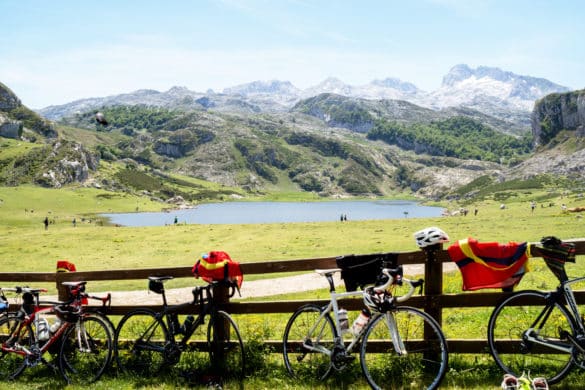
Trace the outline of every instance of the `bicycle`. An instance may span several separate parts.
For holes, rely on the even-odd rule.
[[[12,380],[21,375],[26,368],[32,368],[43,364],[56,371],[55,360],[58,360],[58,368],[64,379],[69,383],[90,383],[99,379],[111,361],[112,349],[112,336],[107,323],[97,314],[84,312],[82,298],[86,282],[66,282],[66,286],[76,291],[76,295],[68,302],[40,302],[39,294],[47,290],[24,287],[6,288],[1,289],[3,297],[6,290],[21,295],[22,305],[18,311],[5,313],[0,319],[0,378]],[[49,326],[48,317],[57,317],[53,324]],[[109,302],[109,297],[104,299],[95,297],[103,302]],[[52,305],[44,308],[40,305],[48,303]]]
[[[149,276],[149,290],[161,295],[163,303],[161,310],[157,312],[147,308],[138,308],[127,313],[121,320],[116,330],[114,348],[116,360],[121,371],[144,377],[158,376],[165,369],[175,366],[183,371],[182,375],[194,370],[202,359],[211,364],[211,372],[213,376],[242,380],[244,376],[245,362],[243,341],[236,323],[228,313],[219,309],[219,304],[215,302],[214,295],[218,287],[226,287],[230,289],[230,297],[235,293],[235,283],[228,281],[214,281],[205,286],[195,287],[192,291],[193,301],[175,305],[168,305],[163,283],[174,278],[170,276]],[[205,322],[206,317],[210,317],[206,335],[195,335],[198,342],[190,343],[195,333]],[[189,314],[181,325],[178,314],[185,311],[199,314],[196,318]]]
[[[574,261],[574,249],[554,237],[546,237],[541,241],[544,247],[543,258],[560,283],[554,291],[546,292],[531,290],[519,291],[505,297],[495,308],[490,316],[487,335],[490,352],[498,366],[508,374],[519,376],[525,373],[537,374],[545,379],[550,384],[558,383],[576,366],[585,370],[585,325],[577,305],[571,285],[585,280],[585,277],[569,279],[564,268],[565,261]]]
[[[293,313],[286,326],[283,339],[283,356],[286,367],[290,375],[298,378],[311,377],[321,381],[327,378],[333,370],[342,370],[355,359],[351,354],[359,348],[362,371],[371,388],[378,389],[409,387],[435,389],[439,386],[446,372],[448,363],[448,353],[446,340],[438,323],[426,313],[414,307],[398,305],[410,299],[417,287],[422,289],[423,279],[415,281],[403,277],[402,265],[395,268],[383,268],[381,272],[385,279],[383,284],[375,287],[370,287],[363,291],[336,292],[333,275],[343,270],[339,268],[314,271],[326,278],[329,284],[330,302],[324,306],[309,304],[302,306]],[[349,333],[340,321],[338,299],[361,295],[364,297],[364,301],[370,309],[371,316],[367,325],[353,335],[350,341],[344,340],[344,335]],[[394,296],[386,290],[391,286],[402,285],[404,282],[409,286],[408,292],[401,296]]]

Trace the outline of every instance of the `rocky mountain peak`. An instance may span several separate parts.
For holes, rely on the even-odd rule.
[[[254,81],[250,83],[243,84],[228,88],[223,89],[223,94],[239,94],[245,96],[257,94],[269,94],[292,95],[298,95],[301,91],[288,81],[271,80],[267,81]]]
[[[377,79],[369,83],[374,86],[386,88],[390,88],[398,90],[407,93],[415,93],[420,91],[415,85],[409,82],[405,82],[397,78],[384,78],[386,79],[379,80]]]

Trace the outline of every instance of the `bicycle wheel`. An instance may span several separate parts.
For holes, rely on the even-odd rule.
[[[552,348],[553,344],[569,347],[570,343],[559,338],[559,329],[575,334],[575,329],[572,318],[565,307],[555,302],[549,307],[551,311],[545,323],[535,324],[539,316],[551,302],[547,298],[547,294],[537,291],[521,291],[504,299],[494,310],[491,315],[488,326],[488,340],[490,352],[499,367],[507,373],[517,376],[527,373],[534,377],[545,377],[548,383],[555,384],[568,374],[572,367],[573,361],[570,353],[563,353]],[[542,345],[531,342],[526,338],[528,330],[535,328],[535,336],[542,340],[546,340],[549,345]],[[526,306],[527,299],[536,300],[535,306]]]
[[[209,351],[209,358],[211,363],[212,371],[225,379],[243,380],[245,369],[244,345],[237,325],[229,314],[223,311],[217,311],[211,318],[208,326],[207,339]]]
[[[12,334],[16,329],[20,321],[16,314],[9,313],[0,318],[0,342],[2,346],[11,347],[19,345],[31,351],[34,346],[34,333],[31,326],[27,325],[22,331],[19,338]],[[26,367],[26,360],[25,356],[16,353],[0,351],[0,380],[7,380],[16,378]]]
[[[99,379],[104,372],[111,360],[112,350],[112,339],[107,323],[97,316],[92,316],[81,317],[78,322],[68,328],[65,332],[62,337],[63,338],[59,355],[59,368],[63,376],[68,383],[76,384],[91,383]]]
[[[447,345],[443,332],[438,324],[430,315],[416,308],[401,306],[389,312],[374,318],[367,326],[362,342],[360,356],[362,370],[370,386],[375,389],[398,389],[402,388],[435,389],[439,386],[446,372],[448,364],[448,352]]]
[[[286,368],[291,376],[301,379],[305,378],[323,380],[330,374],[332,367],[330,356],[325,351],[332,353],[334,345],[334,340],[337,335],[333,321],[329,315],[320,318],[321,312],[321,307],[310,304],[300,307],[290,318],[286,326],[283,339],[283,355]],[[323,349],[323,352],[309,350],[307,346]]]
[[[157,376],[162,370],[166,363],[165,354],[165,349],[171,342],[171,337],[163,321],[159,319],[154,311],[147,309],[137,309],[137,310],[127,313],[120,322],[116,330],[114,345],[115,356],[119,368],[123,372],[141,377],[148,377]]]

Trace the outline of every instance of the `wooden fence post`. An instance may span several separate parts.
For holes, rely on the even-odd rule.
[[[211,346],[213,359],[212,364],[212,372],[217,375],[222,375],[222,366],[225,362],[223,345],[226,340],[229,342],[230,333],[230,324],[222,317],[216,317],[213,326],[213,340],[211,340]],[[215,304],[221,306],[229,303],[230,298],[229,293],[229,288],[223,285],[216,285],[213,289],[213,299]]]
[[[424,310],[429,314],[442,326],[442,309],[439,302],[443,287],[443,281],[442,262],[437,253],[442,250],[442,244],[437,244],[431,246],[425,247],[424,251],[426,255],[425,270],[425,277],[424,292],[426,300]]]

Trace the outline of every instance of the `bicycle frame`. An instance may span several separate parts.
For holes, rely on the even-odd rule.
[[[544,339],[538,338],[539,329],[542,328],[548,319],[554,307],[554,303],[561,301],[564,296],[574,323],[577,327],[577,333],[580,335],[585,335],[585,327],[572,290],[571,285],[578,282],[585,280],[585,276],[570,280],[561,282],[556,291],[550,292],[547,296],[551,303],[545,307],[534,322],[531,328],[527,329],[524,334],[527,340],[536,344],[545,345],[564,353],[572,353],[573,345],[580,347],[578,343],[559,343]]]
[[[338,299],[343,298],[362,295],[362,291],[347,292],[343,293],[338,293],[333,290],[330,293],[331,299],[328,305],[323,308],[318,319],[309,331],[309,336],[315,334],[317,328],[320,324],[325,325],[324,319],[329,313],[333,312],[334,322],[336,329],[337,336],[335,340],[335,344],[345,345],[342,343],[343,335],[340,323],[338,311],[339,312]],[[331,356],[333,351],[327,349],[319,344],[320,336],[316,338],[317,344],[316,346],[304,344],[304,347],[312,351],[316,351]],[[358,336],[354,336],[352,340],[348,346],[343,348],[348,352],[351,352],[356,345],[358,345],[362,334],[366,327],[363,328]],[[318,332],[321,333],[323,328]],[[329,279],[332,276],[328,276]]]
[[[325,318],[329,313],[333,312],[334,322],[337,336],[334,341],[335,346],[340,346],[344,349],[346,353],[351,353],[356,346],[360,344],[360,341],[367,327],[363,327],[358,335],[353,335],[352,341],[346,346],[343,342],[343,333],[339,318],[339,308],[338,299],[356,296],[363,296],[363,291],[355,291],[340,293],[336,292],[332,275],[342,270],[317,270],[315,271],[325,276],[330,286],[330,301],[328,305],[324,306],[319,317],[309,331],[307,338],[309,340],[313,339],[311,335],[317,335],[316,339],[316,346],[307,344],[303,341],[303,346],[309,350],[323,353],[330,357],[334,352],[324,347],[319,343],[321,334],[326,324]],[[371,321],[382,315],[385,316],[385,322],[392,336],[392,342],[397,354],[402,355],[407,353],[405,346],[399,333],[396,322],[391,310],[385,313],[371,313]],[[317,328],[322,323],[322,327],[317,334]],[[388,285],[380,287],[383,291]]]
[[[166,290],[162,291],[163,306],[161,311],[156,313],[156,318],[164,322],[166,326],[172,342],[182,351],[186,348],[189,341],[193,334],[199,327],[205,323],[205,317],[212,314],[215,309],[213,302],[213,296],[211,291],[213,285],[197,287],[193,290],[194,297],[194,301],[173,305],[168,305],[166,297]],[[199,307],[199,313],[192,323],[186,328],[180,331],[176,328],[180,326],[176,318],[177,314],[187,308],[195,306]],[[149,335],[158,324],[154,321],[145,331],[143,336]],[[148,349],[154,350],[160,352],[165,352],[165,345],[158,347],[151,344]],[[181,334],[184,335],[177,342],[176,336]],[[146,349],[146,346],[141,346]],[[147,340],[149,337],[145,337]]]
[[[9,342],[2,344],[1,349],[4,352],[14,353],[23,356],[40,359],[45,352],[56,342],[60,339],[64,332],[71,326],[76,325],[73,323],[63,322],[56,332],[49,337],[44,344],[41,345],[42,341],[39,338],[39,329],[35,325],[35,333],[34,348],[37,350],[30,350],[25,346],[17,344],[13,346],[8,346]],[[39,314],[46,314],[53,313],[53,308],[45,308],[43,309],[37,309],[22,321],[18,321],[16,325],[18,328],[11,329],[11,335],[10,339],[15,338],[17,341],[27,330],[28,326],[33,325]],[[35,362],[27,362],[31,365]]]
[[[169,331],[174,341],[175,336],[182,333],[173,328],[175,326],[169,326],[173,321],[172,316],[184,308],[196,305],[198,305],[200,309],[198,316],[194,320],[188,328],[184,329],[183,336],[178,342],[179,345],[185,347],[193,334],[205,321],[205,317],[211,313],[213,309],[213,305],[208,301],[213,298],[208,296],[204,298],[201,296],[199,300],[199,305],[195,302],[190,302],[177,305],[168,306],[164,307],[160,315],[166,319],[166,321]],[[202,294],[201,290],[198,294]]]

